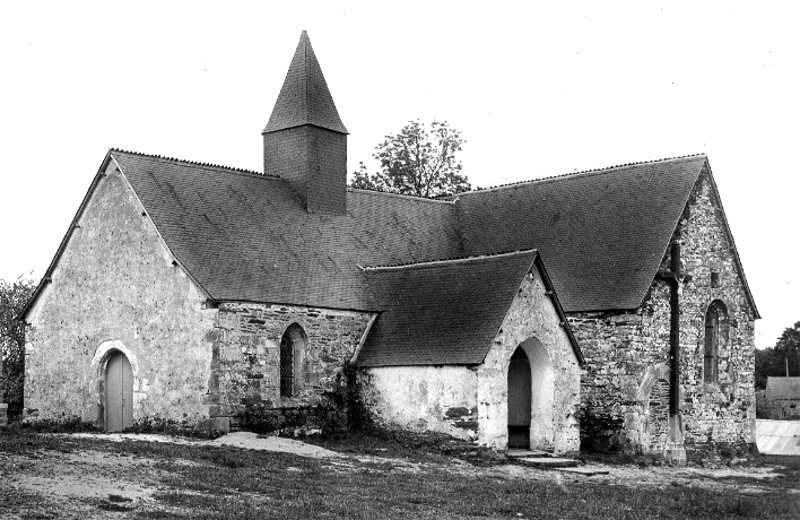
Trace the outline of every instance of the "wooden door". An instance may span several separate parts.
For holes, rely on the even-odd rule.
[[[133,401],[133,382],[131,365],[124,354],[116,353],[109,359],[106,370],[106,388],[105,421],[106,431],[111,432],[121,431],[132,425],[133,419],[132,407]]]

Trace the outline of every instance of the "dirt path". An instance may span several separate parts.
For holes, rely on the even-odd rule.
[[[339,453],[314,445],[297,440],[272,436],[263,436],[249,432],[234,432],[215,439],[207,441],[162,435],[142,434],[94,434],[90,433],[72,434],[71,436],[77,438],[90,438],[117,442],[124,441],[137,441],[171,443],[189,445],[218,447],[225,446],[261,451],[267,451],[289,453],[312,458],[338,458],[343,456]]]

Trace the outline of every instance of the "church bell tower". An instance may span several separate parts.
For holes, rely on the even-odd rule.
[[[262,132],[264,147],[264,170],[266,174],[278,175],[287,181],[309,213],[332,215],[346,215],[346,189],[347,131],[340,118],[307,34],[303,31],[283,85],[268,123]]]

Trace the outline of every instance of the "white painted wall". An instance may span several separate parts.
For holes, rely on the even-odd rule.
[[[541,275],[536,270],[527,276],[508,311],[483,364],[473,368],[462,366],[416,366],[367,368],[361,375],[362,396],[374,420],[383,426],[396,427],[417,432],[439,432],[463,439],[476,440],[480,445],[500,450],[506,449],[508,441],[508,370],[510,358],[517,347],[522,345],[530,359],[532,380],[531,427],[532,447],[562,453],[578,451],[580,446],[578,418],[580,395],[580,367],[552,300],[547,296]],[[458,427],[476,421],[477,431]],[[468,416],[457,415],[460,408],[468,412]]]
[[[478,369],[478,400],[479,444],[496,449],[506,449],[508,441],[508,370],[510,359],[517,347],[522,346],[528,356],[532,369],[531,435],[531,448],[551,450],[558,454],[578,451],[580,446],[578,417],[580,397],[580,369],[567,334],[560,324],[560,319],[553,303],[547,295],[541,275],[535,270],[527,276],[506,315],[500,330],[484,362]]]
[[[477,373],[465,366],[404,366],[400,367],[377,367],[367,369],[362,377],[363,397],[374,419],[383,426],[396,427],[416,432],[435,432],[448,434],[461,439],[475,439],[475,432],[462,426],[474,419],[477,405]],[[468,412],[462,416],[460,408]]]

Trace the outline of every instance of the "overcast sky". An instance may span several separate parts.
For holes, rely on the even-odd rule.
[[[462,156],[465,172],[474,186],[487,186],[625,163],[706,152],[762,319],[756,326],[758,347],[772,346],[783,329],[800,320],[797,146],[800,142],[800,2],[663,2],[662,8],[650,2],[491,2],[395,2],[391,3],[297,2],[303,7],[278,7],[266,2],[69,2],[5,2],[0,9],[0,278],[10,280],[29,272],[42,276],[109,147],[257,170],[262,170],[261,130],[265,126],[303,28],[307,30],[342,119],[350,132],[348,167],[353,172],[361,159],[369,164],[373,149],[385,134],[398,131],[409,119],[450,121],[467,139]]]

